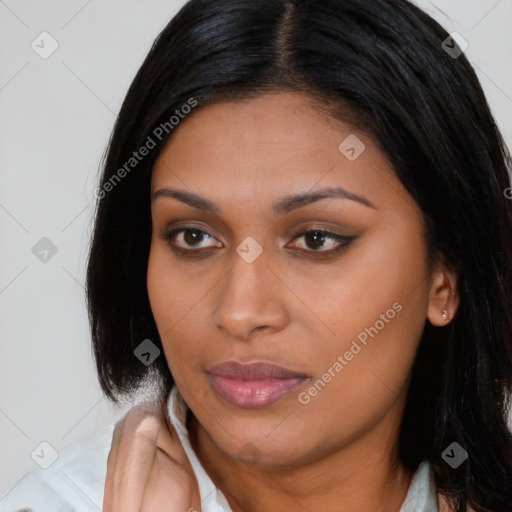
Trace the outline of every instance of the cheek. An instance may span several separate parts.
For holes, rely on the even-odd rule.
[[[324,395],[317,402],[325,407],[328,402],[334,404],[333,411],[353,412],[360,409],[360,404],[385,406],[406,383],[424,327],[428,304],[427,269],[427,257],[420,230],[414,229],[403,231],[395,229],[391,234],[380,234],[373,239],[368,238],[358,249],[347,255],[338,269],[317,279],[305,276],[298,284],[305,302],[314,306],[316,317],[321,319],[321,329],[318,321],[302,320],[302,332],[310,331],[303,339],[317,339],[315,346],[309,348],[310,360],[314,362],[315,377],[321,379],[316,389],[312,389],[304,401],[317,395]]]
[[[315,360],[315,376],[299,396],[297,424],[303,423],[308,431],[315,430],[321,433],[323,447],[327,452],[332,449],[331,443],[342,442],[347,443],[374,427],[390,412],[388,427],[394,429],[399,421],[401,404],[405,398],[409,375],[425,321],[419,309],[409,303],[403,304],[384,300],[384,308],[370,310],[374,313],[357,318],[344,314],[347,319],[345,331],[352,333],[345,336],[338,336],[334,343],[326,344],[311,353],[311,360]],[[385,321],[380,318],[380,313],[384,314]]]
[[[165,263],[165,259],[161,249],[155,246],[155,242],[152,243],[149,255],[147,274],[147,290],[151,309],[161,337],[166,330],[172,325],[172,319],[170,316],[175,309],[173,309],[175,297],[172,291],[175,285],[172,282],[172,277],[169,273],[169,270]]]
[[[148,262],[147,281],[148,294],[151,308],[157,327],[169,367],[173,375],[177,380],[201,365],[205,346],[208,342],[203,323],[205,319],[204,314],[198,315],[201,308],[201,302],[210,287],[205,285],[203,280],[193,279],[177,265],[172,262],[167,251],[158,244],[154,244],[151,248]]]
[[[147,287],[151,308],[160,333],[163,340],[173,332],[180,322],[190,322],[194,307],[205,292],[204,288],[196,286],[197,281],[191,278],[185,269],[174,261],[165,245],[157,241],[152,243],[149,256],[147,275]]]
[[[363,344],[357,336],[341,339],[338,346],[332,348],[315,378],[300,397],[304,421],[313,423],[310,428],[320,428],[323,432],[322,439],[342,439],[346,442],[352,437],[357,437],[380,422],[391,409],[395,410],[394,416],[398,422],[400,412],[393,408],[399,401],[404,400],[410,371],[422,332],[422,322],[411,325],[407,307],[403,306],[393,319],[388,319],[388,323],[381,324],[374,321],[366,327],[354,329],[365,335]]]
[[[219,339],[219,334],[212,322],[213,301],[226,270],[220,265],[210,267],[179,261],[171,255],[165,246],[157,241],[151,246],[148,264],[147,279],[147,286],[151,309],[157,326],[166,360],[172,375],[183,396],[195,401],[205,399],[209,389],[206,370],[219,356],[218,347],[213,346]]]
[[[392,226],[369,233],[343,255],[336,263],[308,268],[304,266],[286,270],[282,281],[293,283],[293,291],[303,305],[295,310],[295,320],[306,332],[310,330],[309,338],[320,340],[320,345],[331,346],[338,350],[348,350],[351,340],[378,322],[379,331],[384,320],[386,332],[404,322],[404,329],[409,323],[414,333],[424,323],[428,304],[426,285],[428,261],[421,230],[412,224],[398,228]],[[397,302],[402,310],[398,315],[393,306]],[[381,315],[386,315],[381,321]]]

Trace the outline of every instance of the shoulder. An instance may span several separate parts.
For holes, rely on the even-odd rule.
[[[81,441],[73,444],[64,449],[59,453],[57,458],[47,469],[39,468],[28,473],[0,499],[0,512],[14,512],[25,509],[35,512],[51,510],[53,512],[97,512],[102,509],[103,498],[108,456],[110,450],[115,424],[107,426]]]

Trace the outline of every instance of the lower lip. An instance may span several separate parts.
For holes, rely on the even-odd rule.
[[[219,396],[229,404],[239,408],[256,409],[268,406],[280,399],[291,394],[307,380],[307,377],[291,378],[272,378],[255,381],[246,381],[209,374],[210,382],[212,387],[217,394]]]

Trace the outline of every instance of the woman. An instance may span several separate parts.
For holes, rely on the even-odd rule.
[[[159,385],[159,403],[132,410],[115,431],[105,430],[93,451],[102,484],[89,491],[103,496],[103,511],[297,511],[512,511],[512,436],[506,421],[512,384],[511,303],[512,209],[503,192],[510,186],[505,160],[508,155],[476,77],[458,45],[436,22],[406,0],[193,0],[187,3],[158,37],[131,86],[117,120],[106,157],[87,275],[87,294],[99,380],[111,401],[135,391],[149,378]],[[69,464],[77,466],[81,456],[74,453]]]

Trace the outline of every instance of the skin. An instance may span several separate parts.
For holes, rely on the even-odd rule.
[[[147,512],[151,511],[172,512],[184,511],[193,508],[200,512],[200,497],[198,485],[190,463],[175,430],[163,413],[155,404],[144,404],[131,408],[119,422],[114,432],[107,463],[107,472],[102,510],[106,512]]]
[[[427,317],[433,325],[447,325],[459,305],[455,275],[441,265],[429,276],[424,224],[419,208],[392,172],[385,158],[368,136],[315,110],[305,95],[280,92],[241,102],[223,102],[197,110],[179,125],[153,167],[151,194],[164,187],[191,192],[217,204],[222,213],[204,212],[170,196],[155,198],[151,207],[153,229],[147,276],[148,294],[166,358],[179,391],[193,412],[190,430],[192,444],[198,457],[235,512],[316,510],[361,512],[369,510],[397,512],[404,500],[412,475],[400,465],[393,467],[398,431],[404,408],[409,374]],[[225,403],[210,387],[207,372],[214,365],[228,360],[273,362],[311,377],[299,390],[263,409],[239,409]],[[299,393],[308,390],[348,350],[358,334],[373,325],[397,302],[403,307],[307,405],[298,400]],[[348,199],[332,198],[316,201],[291,212],[274,214],[272,204],[287,195],[326,187],[342,187],[371,201],[373,208]],[[322,255],[340,244],[328,237],[316,247],[311,237],[295,237],[303,229],[320,229],[357,238],[343,251],[327,257]],[[205,231],[210,237],[194,239],[188,231],[173,238],[175,247],[191,250],[192,258],[174,251],[164,236],[170,229],[187,226]],[[337,147],[351,133],[365,143],[366,150],[352,162]],[[264,250],[251,264],[238,255],[235,249],[250,235]],[[258,460],[252,465],[242,459],[248,443],[254,445]],[[166,485],[163,468],[160,486]]]

